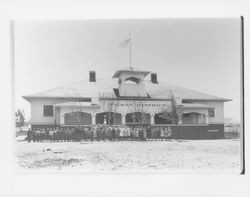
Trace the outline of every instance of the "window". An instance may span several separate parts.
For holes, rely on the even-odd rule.
[[[43,115],[46,116],[53,116],[53,105],[44,105],[43,108]]]
[[[125,83],[129,83],[128,82],[135,84],[139,84],[140,83],[140,79],[135,77],[130,77],[125,79]]]
[[[209,107],[208,112],[209,117],[214,117],[215,116],[214,112],[214,108],[210,108]]]

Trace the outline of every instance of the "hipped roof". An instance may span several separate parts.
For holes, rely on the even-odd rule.
[[[96,82],[91,82],[87,79],[55,88],[34,94],[23,96],[27,101],[33,98],[98,98],[101,93],[105,93],[114,94],[114,88],[118,88],[118,83],[117,79],[97,79]],[[152,83],[149,79],[144,81],[146,91],[150,99],[169,99],[171,96],[171,91],[175,97],[175,98],[189,100],[206,100],[231,101],[228,99],[211,95],[194,90],[189,89],[175,85],[159,81],[158,83]]]

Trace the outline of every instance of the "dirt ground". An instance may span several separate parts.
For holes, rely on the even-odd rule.
[[[217,172],[240,173],[240,139],[208,140],[185,140],[159,141],[147,141],[141,142],[132,141],[112,142],[108,141],[102,142],[80,142],[32,143],[26,143],[21,136],[16,138],[16,149],[17,169],[23,171],[70,171],[97,173],[102,172],[115,172],[144,173],[165,172],[169,173],[176,172],[193,172],[210,173]]]

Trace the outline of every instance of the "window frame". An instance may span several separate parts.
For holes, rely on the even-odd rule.
[[[208,108],[208,117],[215,117],[215,112],[214,108]],[[212,112],[212,116],[211,114]]]
[[[43,116],[46,117],[53,117],[54,115],[54,106],[52,105],[43,105]],[[48,111],[46,114],[45,111],[46,111],[45,108],[48,107],[52,107],[52,114],[48,114]],[[48,110],[48,109],[47,108],[47,110]]]

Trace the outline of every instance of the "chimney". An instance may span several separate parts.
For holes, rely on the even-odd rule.
[[[151,82],[155,84],[159,83],[158,82],[157,77],[157,73],[151,73]]]
[[[96,82],[96,72],[94,71],[89,71],[89,81],[92,82]]]

